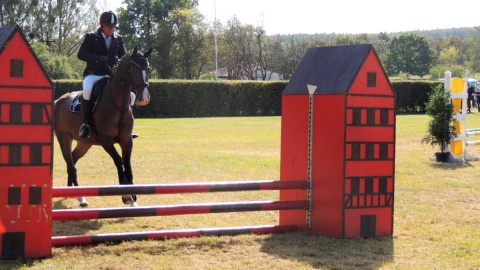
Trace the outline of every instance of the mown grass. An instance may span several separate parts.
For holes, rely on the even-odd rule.
[[[302,233],[257,236],[251,235],[194,238],[162,241],[135,241],[118,244],[105,244],[79,247],[53,248],[53,257],[41,260],[22,260],[0,261],[1,269],[272,269],[480,269],[480,161],[461,163],[437,163],[428,159],[437,150],[420,142],[427,127],[428,115],[398,115],[397,119],[396,140],[396,170],[394,236],[368,239],[338,239]],[[249,118],[145,119],[136,120],[135,130],[142,136],[134,141],[133,165],[136,183],[175,183],[211,181],[279,179],[280,117],[254,117]],[[112,232],[125,232],[172,229],[274,224],[278,223],[278,214],[274,212],[254,212],[182,216],[110,219],[75,222],[54,222],[53,235],[94,234]],[[144,205],[255,200],[276,200],[279,192],[263,192],[215,193],[204,194],[139,196],[139,204]],[[104,185],[117,183],[114,165],[106,153],[97,147],[93,149],[77,164],[80,185]],[[54,168],[54,186],[64,186],[66,182],[66,169],[56,144]],[[89,198],[91,207],[118,207],[121,203],[120,197]],[[58,208],[78,208],[75,199],[54,199],[54,206]],[[480,127],[480,113],[468,115],[469,127]],[[480,148],[469,148],[473,154],[480,154]]]

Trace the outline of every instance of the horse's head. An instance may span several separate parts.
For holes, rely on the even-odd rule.
[[[150,72],[150,66],[147,58],[149,57],[152,51],[152,47],[144,53],[139,53],[137,47],[135,47],[132,53],[125,59],[126,65],[123,79],[125,83],[129,85],[132,90],[135,94],[135,104],[142,106],[144,106],[148,104],[150,100],[150,96],[148,90],[149,83],[148,83]]]

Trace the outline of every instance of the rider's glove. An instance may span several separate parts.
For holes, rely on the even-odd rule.
[[[101,56],[98,58],[98,62],[101,63],[106,63],[108,61],[108,57],[106,56]]]

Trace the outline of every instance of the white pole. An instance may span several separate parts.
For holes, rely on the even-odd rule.
[[[217,39],[217,27],[216,10],[216,0],[214,0],[214,33],[215,51],[215,80],[218,80],[218,56]]]
[[[452,72],[448,71],[447,70],[444,74],[445,80],[444,87],[447,91],[451,92],[451,86]]]

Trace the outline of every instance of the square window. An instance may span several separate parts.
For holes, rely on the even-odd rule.
[[[15,124],[22,123],[23,115],[23,109],[22,104],[11,104],[10,107],[10,123]]]
[[[370,125],[375,125],[376,110],[374,109],[367,109],[367,124]]]
[[[24,69],[24,64],[23,60],[19,59],[11,59],[10,66],[10,76],[13,77],[23,77]]]
[[[365,193],[368,194],[373,194],[374,190],[374,179],[370,177],[366,177],[368,178],[365,178]]]
[[[2,235],[2,248],[1,259],[10,259],[25,258],[25,232],[4,232]]]
[[[374,159],[375,157],[375,144],[373,143],[366,143],[366,159]]]
[[[31,107],[31,122],[34,124],[42,124],[43,122],[43,114],[44,110],[43,105],[39,104],[33,104]]]
[[[360,192],[360,179],[357,177],[355,177],[351,179],[351,194],[359,194]]]
[[[361,144],[357,143],[353,143],[352,146],[352,159],[355,160],[359,160],[360,158],[361,152],[360,154],[361,148]]]
[[[9,187],[8,190],[8,205],[20,205],[21,201],[21,188],[19,187]]]
[[[389,110],[387,109],[381,109],[380,112],[380,124],[383,125],[388,125],[389,123]]]
[[[37,187],[33,186],[29,188],[29,204],[32,205],[36,205],[41,204],[42,200],[42,189],[41,187]]]
[[[14,165],[21,164],[22,159],[20,158],[22,157],[21,152],[21,145],[10,145],[9,148],[9,163],[10,165]]]
[[[360,231],[360,236],[363,237],[375,237],[376,235],[376,215],[361,215],[360,218],[361,218]]]
[[[380,178],[379,179],[379,193],[383,194],[387,194],[388,192],[388,182],[387,178],[383,177],[382,177]]]
[[[380,159],[388,159],[388,145],[389,147],[388,143],[380,143]]]
[[[367,87],[376,87],[376,72],[368,72],[367,75]]]
[[[361,112],[362,114],[362,110],[358,108],[354,108],[353,111],[353,125],[361,125],[361,121],[362,117]]]

